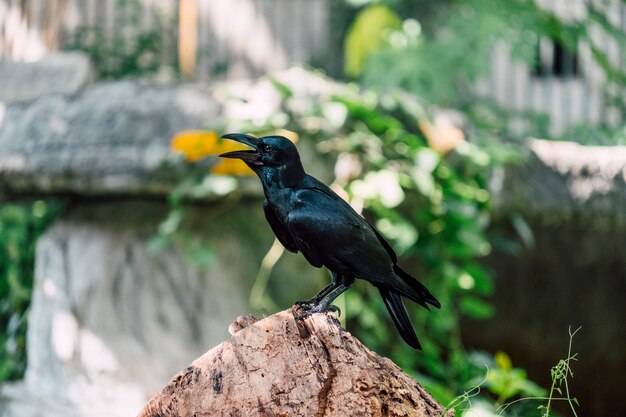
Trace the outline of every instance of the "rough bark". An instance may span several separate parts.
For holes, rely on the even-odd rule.
[[[204,354],[175,376],[160,393],[151,399],[140,413],[138,417],[245,416],[442,416],[443,408],[413,379],[404,373],[391,361],[372,352],[349,333],[340,327],[338,321],[330,314],[316,314],[304,320],[294,320],[294,311],[287,310],[258,321],[253,316],[241,316],[229,329],[233,337]]]

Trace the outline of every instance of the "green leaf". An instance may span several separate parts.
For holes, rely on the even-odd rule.
[[[206,244],[198,244],[192,245],[188,250],[188,257],[191,263],[197,267],[205,267],[213,263],[216,257],[215,251],[212,245]]]
[[[270,81],[274,87],[281,95],[284,100],[288,99],[293,96],[293,92],[292,91],[288,86],[277,79],[271,76]]]
[[[386,30],[395,29],[400,29],[402,25],[401,19],[392,11],[387,7],[381,4],[373,4],[363,9],[357,16],[349,29],[346,38],[344,47],[345,53],[345,73],[349,76],[355,77],[361,74],[366,59],[373,53],[381,49],[385,43],[384,38],[384,34]]]
[[[534,247],[535,243],[534,233],[528,223],[521,216],[517,215],[513,215],[511,219],[511,223],[516,232],[524,244],[525,248],[530,248]]]
[[[510,357],[505,353],[500,351],[495,354],[494,358],[496,362],[496,363],[502,370],[506,371],[510,371],[512,368],[512,363]]]
[[[362,103],[345,97],[335,97],[334,100],[342,104],[346,107],[349,116],[363,122],[372,133],[380,135],[392,129],[401,129],[403,124],[391,115],[378,110],[373,106],[369,106]]]
[[[475,282],[474,286],[474,290],[478,293],[482,295],[491,295],[494,290],[494,285],[492,280],[487,271],[480,264],[476,263],[472,263],[464,266],[465,271],[471,275]]]
[[[396,250],[401,254],[413,245],[414,245],[418,238],[418,232],[413,225],[403,219],[397,219],[393,222],[385,217],[376,222],[376,226],[383,235],[394,242]]]
[[[466,296],[460,299],[460,307],[463,312],[469,317],[478,320],[484,320],[489,318],[493,316],[494,312],[494,307],[487,302],[475,297],[471,296]]]

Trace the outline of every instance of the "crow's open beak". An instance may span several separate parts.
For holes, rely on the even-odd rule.
[[[241,150],[224,153],[218,156],[225,158],[229,158],[240,159],[246,162],[256,163],[259,155],[256,147],[260,141],[259,139],[249,135],[238,133],[229,133],[221,136],[222,139],[230,139],[249,146],[253,148],[252,150]]]

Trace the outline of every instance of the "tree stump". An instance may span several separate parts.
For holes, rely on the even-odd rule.
[[[250,315],[240,317],[229,328],[232,337],[209,351],[175,376],[140,412],[138,417],[266,416],[441,416],[444,409],[413,379],[391,361],[374,353],[341,327],[332,313],[315,314],[303,320],[294,320],[295,310],[286,310],[269,317],[259,320]]]

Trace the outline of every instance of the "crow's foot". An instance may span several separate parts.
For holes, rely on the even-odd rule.
[[[296,301],[294,304],[298,307],[304,309],[308,309],[306,310],[313,308],[316,304],[314,300],[303,300],[299,301]]]
[[[309,303],[304,305],[311,307],[306,309],[303,313],[295,317],[298,320],[302,320],[316,313],[331,312],[337,312],[341,315],[341,310],[337,307],[333,305],[323,306],[325,305],[313,305]]]

